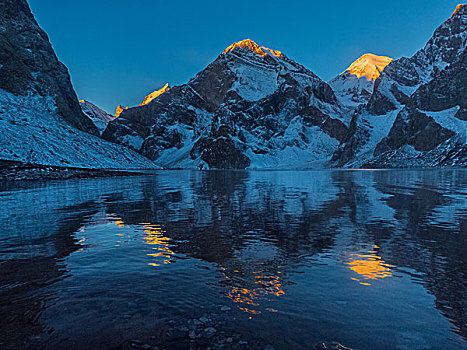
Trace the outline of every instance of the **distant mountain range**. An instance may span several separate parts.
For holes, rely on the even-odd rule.
[[[151,167],[209,169],[243,169],[248,168],[277,169],[340,167],[400,167],[467,166],[467,69],[466,65],[467,5],[459,5],[453,15],[438,28],[425,47],[410,58],[402,58],[394,61],[388,57],[366,54],[353,63],[347,70],[327,83],[310,71],[281,52],[263,47],[248,39],[232,44],[202,71],[183,85],[171,87],[167,85],[147,96],[139,106],[131,108],[120,106],[113,117],[87,101],[78,102],[65,67],[57,60],[46,35],[36,23],[25,0],[4,0],[6,10],[0,14],[0,96],[2,103],[0,114],[0,158],[52,164],[65,161],[77,166],[146,168]],[[78,162],[71,154],[70,144],[81,154]],[[63,142],[69,144],[62,149],[49,146],[53,142]],[[76,146],[67,139],[67,134],[79,136]],[[45,129],[40,131],[42,119],[47,120]]]

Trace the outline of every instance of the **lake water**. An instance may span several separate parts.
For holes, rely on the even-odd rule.
[[[162,171],[150,176],[70,180],[39,183],[5,183],[0,188],[0,348],[61,349],[159,349],[205,349],[304,349],[323,341],[336,341],[354,349],[467,349],[467,170],[338,171]]]

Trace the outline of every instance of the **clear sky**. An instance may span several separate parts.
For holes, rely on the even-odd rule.
[[[355,0],[291,0],[287,1],[265,0],[165,0],[28,0],[40,25],[46,30],[59,57],[68,67],[79,98],[84,98],[113,113],[118,104],[133,106],[139,104],[147,94],[169,82],[171,86],[183,84],[205,67],[233,42],[249,38],[264,46],[278,50],[310,69],[324,80],[329,80],[347,68],[355,59],[367,52],[393,57],[410,56],[423,46],[431,36],[436,27],[452,14],[460,0]]]

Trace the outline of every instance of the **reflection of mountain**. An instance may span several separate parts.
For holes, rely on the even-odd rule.
[[[38,269],[38,287],[24,287],[34,295],[18,311],[25,314],[28,307],[35,318],[41,311],[36,303],[41,301],[42,287],[59,279],[66,271],[66,262],[56,260],[80,248],[74,240],[76,231],[86,223],[86,227],[102,223],[112,228],[112,246],[119,245],[116,249],[138,242],[130,257],[155,273],[179,264],[165,264],[194,258],[216,269],[219,279],[210,284],[221,289],[226,302],[232,302],[250,315],[276,311],[291,294],[291,284],[298,289],[309,288],[297,279],[296,271],[315,264],[324,264],[323,257],[331,257],[341,264],[345,279],[360,288],[383,288],[398,276],[412,276],[415,282],[421,281],[427,290],[435,296],[436,307],[452,322],[456,331],[466,338],[467,248],[466,236],[467,218],[466,206],[467,172],[451,170],[447,171],[315,172],[164,172],[151,177],[89,180],[78,182],[67,182],[65,186],[54,185],[17,192],[11,191],[5,196],[6,214],[0,217],[0,224],[8,229],[6,235],[15,236],[15,231],[24,232],[35,222],[42,230],[33,237],[38,249],[51,249],[45,253],[37,249],[35,255],[48,262],[42,266],[34,257],[10,255],[8,263],[16,269],[32,264]],[[12,268],[7,284],[23,283],[21,275]],[[2,308],[0,322],[10,320],[12,309]],[[16,212],[25,214],[20,221],[10,214]],[[44,199],[40,206],[34,206],[37,197]],[[15,203],[29,209],[27,216]],[[89,245],[89,252],[100,248]],[[145,283],[152,284],[155,280],[148,278]],[[320,289],[320,281],[316,279],[316,289]],[[20,317],[17,324],[28,320]],[[49,236],[47,232],[60,232]],[[64,197],[64,202],[55,199]]]
[[[0,260],[1,269],[0,298],[0,327],[2,334],[0,341],[0,347],[4,349],[11,348],[16,349],[19,344],[25,347],[29,337],[51,330],[39,322],[44,303],[54,298],[53,293],[47,292],[45,287],[67,277],[68,272],[63,259],[82,247],[73,235],[83,225],[87,218],[97,212],[95,202],[90,201],[75,205],[59,208],[42,207],[49,212],[43,212],[39,215],[32,213],[31,217],[47,225],[38,224],[34,232],[15,232],[3,231],[0,237],[3,243],[8,240],[15,246],[21,247],[20,252],[4,255]],[[1,216],[0,221],[3,227],[9,228],[5,219]],[[60,218],[55,225],[49,219],[53,212],[55,219]],[[47,231],[52,228],[52,232]]]
[[[436,305],[459,329],[460,335],[467,336],[467,269],[467,218],[466,214],[467,202],[465,195],[467,188],[467,174],[463,173],[458,177],[453,172],[429,173],[422,176],[408,176],[404,184],[398,184],[396,180],[384,173],[379,173],[375,177],[375,186],[384,194],[390,195],[386,201],[387,205],[394,210],[394,218],[400,227],[394,233],[394,227],[389,226],[385,228],[376,223],[368,224],[367,232],[375,232],[375,241],[381,240],[390,242],[383,245],[382,256],[387,262],[400,268],[407,267],[422,274],[426,288],[436,296]],[[440,185],[449,187],[444,190],[440,190]]]
[[[107,209],[118,214],[128,224],[151,222],[164,223],[165,235],[172,239],[172,251],[222,265],[226,279],[223,283],[231,287],[229,298],[257,307],[259,295],[272,294],[277,285],[286,284],[287,266],[300,262],[300,257],[313,255],[332,249],[338,249],[338,241],[344,236],[356,245],[360,240],[378,246],[369,253],[355,253],[350,260],[350,269],[360,274],[360,281],[369,284],[367,279],[391,277],[392,266],[413,269],[422,275],[427,289],[437,297],[437,305],[455,324],[465,337],[465,296],[467,285],[462,273],[467,270],[466,250],[458,248],[466,246],[465,228],[467,224],[465,198],[461,197],[467,186],[467,175],[461,172],[391,172],[351,172],[313,173],[313,177],[299,179],[294,172],[273,174],[233,172],[191,173],[177,173],[173,176],[160,176],[157,181],[143,184],[139,200],[113,204]],[[257,274],[264,274],[270,282],[258,283]],[[191,183],[189,188],[180,187],[179,183]]]

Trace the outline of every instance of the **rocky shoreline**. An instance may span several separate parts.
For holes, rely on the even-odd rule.
[[[233,316],[228,314],[230,314],[231,308],[224,305],[219,307],[220,312],[203,314],[200,318],[174,320],[170,320],[160,328],[159,336],[153,336],[145,341],[141,339],[129,339],[122,345],[122,349],[129,350],[152,350],[175,349],[200,349],[223,350],[243,350],[254,349],[275,350],[276,348],[265,339],[249,339],[243,336],[239,333],[228,331],[225,327],[227,320]],[[334,341],[322,342],[309,346],[313,350],[352,350],[352,349]]]
[[[128,170],[123,171],[121,170],[94,169],[55,166],[26,163],[17,161],[0,160],[0,181],[26,181],[49,180],[55,180],[77,178],[115,177],[122,176],[133,176],[144,175],[145,173],[139,170],[132,171]]]

